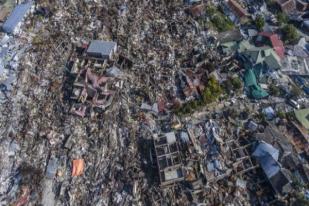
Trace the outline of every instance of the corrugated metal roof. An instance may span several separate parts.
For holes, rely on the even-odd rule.
[[[22,21],[24,17],[30,9],[33,3],[34,2],[31,1],[17,5],[11,13],[7,20],[5,22],[2,27],[5,32],[9,33],[13,33],[15,28],[18,24],[18,23]]]
[[[280,171],[280,167],[277,161],[278,161],[279,155],[279,151],[271,145],[264,142],[261,142],[254,151],[253,156],[256,157],[268,178],[270,178],[276,174]]]
[[[102,55],[103,56],[109,56],[113,49],[115,48],[116,44],[115,42],[105,41],[97,40],[93,40],[90,45],[87,51],[87,53],[97,53]]]

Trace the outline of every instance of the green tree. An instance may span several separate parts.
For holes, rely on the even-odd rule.
[[[207,88],[203,91],[202,98],[204,103],[207,104],[211,102],[212,102],[212,96],[211,92],[209,88]]]
[[[210,73],[214,71],[215,69],[215,65],[213,63],[209,62],[208,61],[205,65],[205,67],[208,71]]]
[[[287,15],[282,12],[279,12],[277,15],[277,19],[280,25],[284,25],[288,23],[289,19]]]
[[[302,92],[300,88],[298,86],[294,85],[292,85],[291,90],[291,92],[292,96],[296,97],[300,96]]]
[[[306,199],[305,199],[304,195],[303,195],[299,193],[295,194],[295,200],[292,204],[292,206],[309,206],[309,201]]]
[[[269,88],[270,94],[274,96],[279,96],[280,94],[280,90],[276,85],[272,84],[269,86]]]
[[[241,79],[239,77],[235,77],[233,78],[232,78],[231,82],[233,86],[233,88],[237,90],[241,89],[242,83],[241,84]]]
[[[290,24],[287,25],[282,28],[283,38],[285,42],[289,43],[293,43],[297,41],[299,37],[299,35],[297,31],[297,30],[294,25]]]
[[[282,111],[278,111],[277,114],[277,116],[281,119],[285,119],[286,118],[286,114]]]
[[[264,18],[260,15],[258,16],[257,16],[255,20],[255,24],[258,30],[261,31],[263,28],[265,24],[265,22]]]
[[[209,17],[210,15],[210,17],[214,15],[217,11],[216,7],[212,6],[207,6],[206,8],[206,12]]]
[[[222,32],[227,31],[233,29],[234,25],[233,22],[232,22],[215,7],[213,6],[207,6],[206,8],[206,12],[209,17],[212,24],[219,32]]]
[[[226,91],[227,94],[230,94],[232,90],[230,89],[234,87],[233,86],[232,82],[230,78],[228,78],[224,83],[224,87]]]

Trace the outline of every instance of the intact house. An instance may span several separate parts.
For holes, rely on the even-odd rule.
[[[251,44],[247,41],[243,41],[238,45],[238,49],[237,51],[240,58],[244,63],[252,67],[261,67],[265,69],[276,70],[280,69],[281,67],[281,60],[277,53],[276,53],[274,49],[268,46],[257,47]]]
[[[284,55],[284,48],[282,43],[277,35],[263,33],[258,36],[257,40],[262,39],[266,39],[265,43],[261,44],[256,43],[259,47],[255,45],[250,43],[247,39],[239,42],[236,40],[231,42],[227,42],[220,45],[221,50],[224,54],[229,55],[236,53],[236,57],[238,61],[242,64],[246,71],[243,74],[245,86],[249,97],[256,99],[261,99],[267,97],[269,94],[260,87],[259,82],[267,82],[270,77],[275,79],[274,73],[283,67],[281,62]]]
[[[247,41],[243,41],[239,43],[237,52],[238,58],[244,66],[246,70],[244,74],[244,80],[246,88],[248,92],[248,95],[255,99],[259,99],[267,97],[269,95],[259,86],[258,82],[265,81],[271,75],[265,75],[280,69],[281,67],[281,60],[275,51],[275,50],[268,46],[258,47],[251,44]]]
[[[295,11],[296,7],[295,0],[277,0],[277,2],[279,5],[282,11],[287,14],[290,14]]]
[[[100,58],[105,60],[108,59],[112,59],[113,55],[117,52],[117,43],[109,41],[93,40],[88,47],[86,52],[88,56],[96,58]]]
[[[29,1],[17,5],[13,10],[7,19],[2,26],[2,30],[6,33],[11,34],[17,34],[20,32],[20,28],[22,24],[25,17],[34,10],[34,6],[33,1]]]
[[[267,45],[273,48],[277,55],[282,59],[284,58],[284,55],[285,51],[283,42],[280,39],[278,35],[273,33],[267,32],[261,32],[257,37],[256,41],[256,45],[258,46],[262,46]]]

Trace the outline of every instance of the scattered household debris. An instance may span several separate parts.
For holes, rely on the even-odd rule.
[[[297,16],[286,10],[288,20],[281,12],[275,15],[269,2],[232,0],[207,2],[199,0],[171,1],[129,1],[125,0],[103,1],[29,1],[19,1],[4,17],[0,5],[0,19],[3,31],[0,35],[0,102],[1,106],[0,171],[0,205],[203,205],[294,205],[308,198],[308,127],[308,63],[309,43],[299,25],[297,31],[303,38],[294,42],[286,40],[285,25],[299,20],[306,21],[305,4],[294,8],[300,12]],[[283,2],[278,2],[282,8],[287,9]]]

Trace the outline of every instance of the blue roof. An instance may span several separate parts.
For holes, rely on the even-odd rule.
[[[8,18],[5,22],[2,27],[5,32],[8,33],[13,33],[15,28],[18,24],[18,23],[22,21],[24,17],[30,9],[33,3],[34,2],[31,1],[17,5],[11,13]]]
[[[110,54],[117,44],[114,42],[108,41],[94,40],[92,41],[91,41],[90,45],[87,51],[87,53],[96,53],[101,55],[102,56],[109,56]]]
[[[253,156],[256,157],[260,164],[267,177],[270,178],[272,177],[280,171],[280,166],[278,162],[277,163],[279,156],[279,151],[271,145],[267,143],[261,141],[253,153]]]

